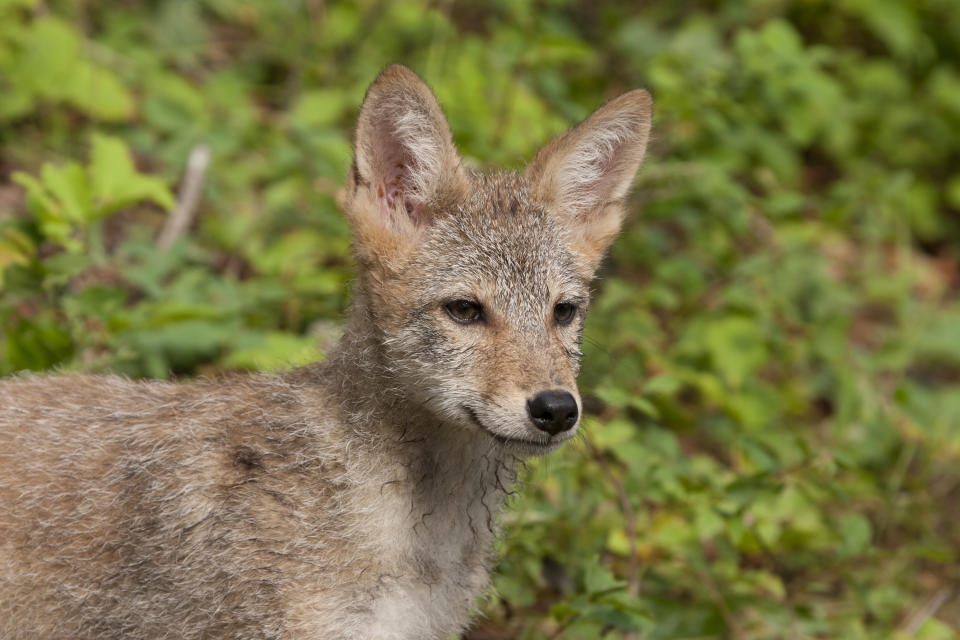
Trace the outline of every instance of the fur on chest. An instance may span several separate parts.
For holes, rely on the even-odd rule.
[[[433,513],[421,510],[403,486],[386,485],[382,494],[378,491],[376,501],[365,497],[366,506],[355,522],[351,545],[341,548],[343,566],[339,567],[338,576],[326,576],[320,580],[326,584],[315,591],[309,587],[295,594],[290,610],[290,628],[296,637],[348,637],[360,640],[441,640],[465,628],[477,599],[487,589],[494,529],[486,526],[486,508],[462,504],[466,511],[458,511],[449,505],[439,506]]]
[[[478,599],[488,589],[493,543],[497,533],[496,518],[505,494],[500,488],[507,470],[499,468],[500,463],[488,460],[476,462],[449,460],[395,464],[385,463],[364,469],[351,500],[355,546],[349,552],[359,569],[349,603],[343,602],[350,614],[343,620],[349,627],[337,631],[355,638],[441,640],[464,628]]]
[[[461,510],[437,506],[432,512],[410,507],[401,501],[394,501],[379,513],[384,517],[373,527],[379,537],[376,544],[381,553],[380,574],[373,592],[367,636],[374,638],[444,638],[461,629],[469,617],[476,600],[487,589],[494,528],[486,521],[486,512],[480,503],[463,505]]]

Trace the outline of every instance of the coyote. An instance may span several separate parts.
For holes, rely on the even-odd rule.
[[[438,102],[426,85],[405,66],[390,66],[373,81],[361,106],[343,206],[352,228],[358,276],[343,337],[324,361],[288,372],[171,383],[85,375],[20,376],[0,382],[0,637],[7,639],[97,638],[442,640],[465,629],[476,600],[487,588],[497,516],[523,458],[547,454],[575,435],[582,409],[575,383],[590,279],[625,215],[623,201],[642,160],[650,128],[651,98],[641,89],[621,95],[542,149],[523,171],[482,174],[464,170]]]

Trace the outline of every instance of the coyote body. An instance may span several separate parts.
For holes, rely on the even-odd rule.
[[[650,98],[640,90],[622,96],[543,149],[524,172],[483,175],[464,172],[436,99],[410,70],[394,65],[374,81],[361,109],[344,207],[353,229],[358,280],[344,336],[325,361],[283,374],[240,376],[181,384],[133,381],[109,376],[21,376],[0,382],[0,638],[355,638],[363,640],[442,640],[464,628],[477,597],[487,588],[496,517],[524,456],[545,454],[575,434],[580,410],[575,383],[589,280],[624,215],[620,204],[642,159],[650,120]]]

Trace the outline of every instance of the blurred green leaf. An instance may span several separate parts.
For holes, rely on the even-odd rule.
[[[140,201],[151,201],[169,210],[175,206],[174,198],[163,180],[138,173],[135,168],[126,145],[119,139],[96,134],[92,139],[91,162],[89,170],[93,195],[97,201],[96,217],[103,217],[118,209]]]

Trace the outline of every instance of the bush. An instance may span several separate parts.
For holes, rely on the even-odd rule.
[[[351,126],[367,83],[390,61],[409,63],[436,88],[464,155],[477,166],[519,166],[547,139],[621,91],[645,85],[656,99],[655,142],[632,202],[634,215],[603,273],[587,328],[582,389],[590,411],[581,444],[530,465],[525,489],[507,514],[495,591],[470,638],[784,638],[956,637],[960,490],[960,272],[955,248],[960,236],[960,15],[949,0],[685,2],[632,5],[614,0],[429,3],[216,0],[107,3],[0,1],[0,375],[25,369],[110,370],[133,376],[165,377],[280,366],[312,360],[336,332],[351,275],[348,229],[334,203],[349,160]],[[156,242],[192,148],[208,144],[213,158],[195,228],[166,248]]]

